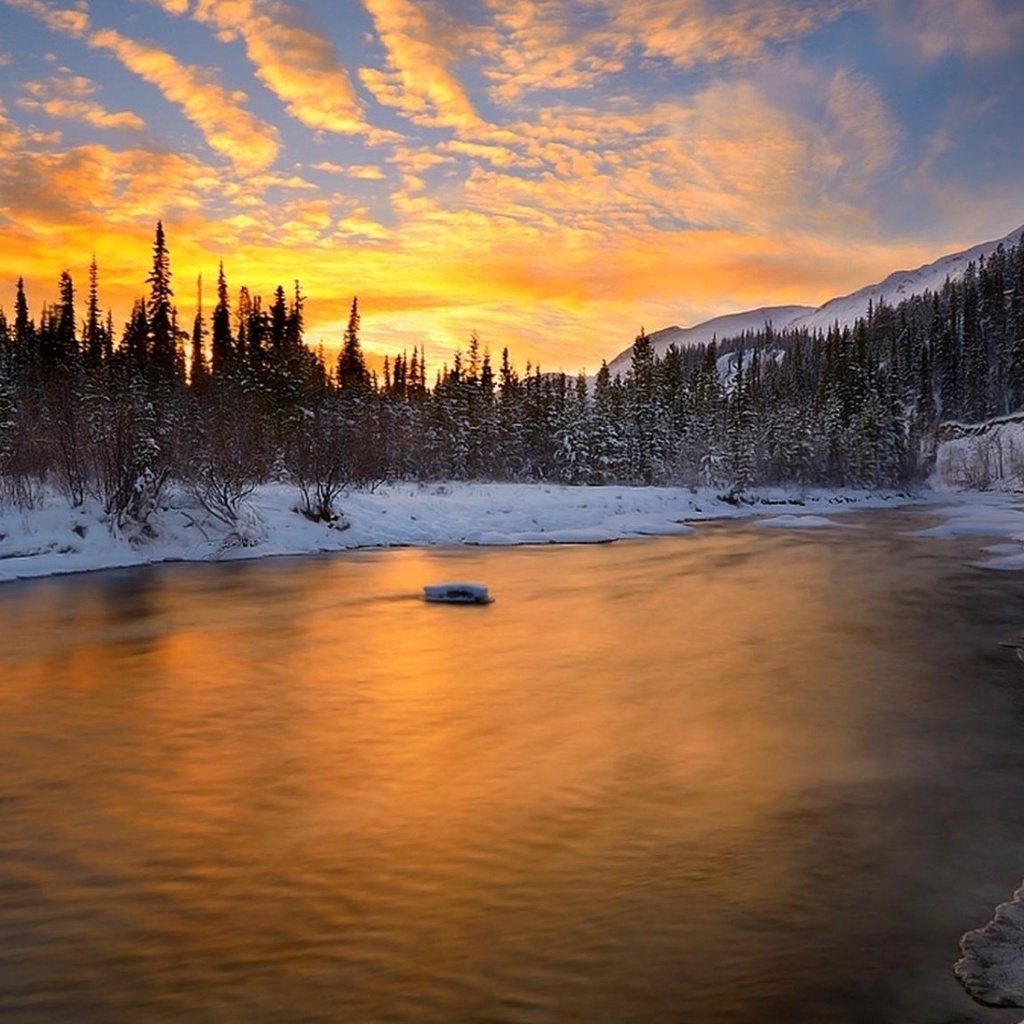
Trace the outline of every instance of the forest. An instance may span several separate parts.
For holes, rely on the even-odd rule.
[[[379,373],[369,371],[361,345],[359,302],[354,299],[338,357],[330,362],[304,342],[304,297],[299,284],[277,288],[269,302],[241,287],[232,300],[222,263],[208,322],[201,302],[190,332],[178,324],[167,236],[158,222],[146,286],[120,333],[101,307],[99,269],[93,259],[83,310],[69,272],[59,275],[58,302],[32,317],[23,281],[19,279],[11,318],[0,308],[0,500],[30,508],[47,487],[57,487],[73,507],[96,498],[113,524],[142,528],[173,488],[184,488],[212,515],[232,525],[245,498],[264,482],[281,480],[295,486],[297,511],[316,521],[334,521],[343,491],[398,480],[475,480],[711,486],[740,501],[750,487],[765,485],[901,488],[924,479],[943,423],[983,421],[1024,407],[1024,244],[1020,241],[970,265],[962,278],[891,307],[880,303],[852,326],[834,326],[825,333],[759,331],[657,355],[642,328],[634,343],[630,370],[614,379],[604,364],[594,378],[516,368],[505,346],[496,362],[476,334],[443,366],[429,373],[422,348],[392,355]]]

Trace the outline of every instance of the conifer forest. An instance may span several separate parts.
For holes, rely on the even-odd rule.
[[[176,317],[168,241],[158,223],[145,295],[119,330],[102,307],[100,269],[93,260],[84,300],[67,271],[59,276],[59,301],[34,317],[21,280],[9,315],[0,310],[0,497],[30,507],[45,486],[57,487],[73,506],[94,497],[115,522],[141,525],[174,486],[188,489],[210,513],[231,524],[242,500],[264,481],[294,484],[297,509],[313,520],[332,521],[343,490],[397,480],[480,480],[711,486],[738,497],[754,485],[904,487],[924,478],[943,422],[979,422],[1024,407],[1024,244],[1002,247],[935,292],[911,296],[897,306],[877,305],[854,324],[823,333],[759,331],[657,355],[641,329],[626,376],[614,379],[604,364],[593,379],[516,366],[507,347],[493,350],[475,336],[442,367],[429,367],[421,349],[393,354],[379,373],[369,371],[361,345],[358,301],[354,298],[339,355],[329,362],[304,343],[304,299],[299,282],[264,299],[243,287],[232,293],[222,264],[209,316],[201,304],[190,331]]]

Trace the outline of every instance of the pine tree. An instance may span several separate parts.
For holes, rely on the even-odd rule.
[[[60,299],[57,313],[56,336],[56,357],[61,364],[68,365],[74,360],[78,352],[73,281],[69,272],[66,270],[61,273],[59,283],[59,293]]]
[[[223,261],[219,265],[217,292],[217,300],[212,319],[211,356],[211,367],[214,377],[223,375],[234,362],[235,349],[231,331],[231,316],[228,291],[225,275]]]
[[[202,274],[197,277],[197,307],[192,330],[191,343],[190,385],[195,390],[199,390],[206,386],[209,373],[205,353],[205,339],[206,333],[202,300]]]
[[[279,368],[282,364],[287,337],[288,317],[288,309],[284,290],[282,286],[278,284],[274,294],[274,300],[270,309],[269,339],[272,363]]]
[[[368,390],[370,378],[359,341],[360,316],[358,309],[358,300],[355,296],[352,301],[349,318],[337,364],[337,384],[343,391],[358,392]]]
[[[176,315],[172,302],[171,276],[169,256],[162,221],[158,221],[153,248],[153,263],[147,282],[150,286],[150,294],[147,312],[149,335],[149,363],[156,378],[168,381],[175,379],[178,365]]]
[[[104,329],[100,317],[98,290],[98,268],[95,255],[93,255],[89,269],[89,295],[83,337],[86,364],[93,370],[103,364],[105,346]]]
[[[19,351],[25,354],[35,345],[35,331],[29,313],[23,278],[18,277],[15,305],[14,340],[15,344]]]
[[[122,339],[122,346],[131,364],[139,371],[144,371],[149,364],[150,346],[150,334],[145,300],[140,298],[135,301],[130,318],[125,327]]]
[[[285,334],[286,345],[291,351],[303,347],[304,326],[304,297],[301,292],[300,283],[297,279],[294,283],[293,299],[289,308]]]

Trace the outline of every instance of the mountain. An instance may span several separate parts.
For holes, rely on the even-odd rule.
[[[720,316],[688,328],[674,326],[661,329],[649,335],[655,355],[661,358],[672,344],[679,348],[709,342],[714,338],[720,339],[739,335],[747,331],[761,331],[767,322],[771,322],[775,330],[781,330],[795,319],[815,312],[814,307],[794,305],[790,306],[762,307],[748,311]],[[608,365],[612,377],[625,374],[630,365],[632,350],[632,345],[613,359]]]
[[[1002,238],[979,244],[964,251],[944,256],[934,262],[912,270],[894,272],[879,283],[865,287],[848,295],[832,299],[814,311],[793,320],[789,326],[794,329],[826,330],[836,321],[841,326],[852,326],[856,319],[866,315],[869,303],[877,306],[882,299],[888,305],[894,307],[909,296],[938,291],[947,279],[955,281],[962,277],[969,263],[978,261],[981,256],[989,256],[1000,244],[1008,247],[1017,243],[1024,232],[1024,224]]]
[[[777,332],[787,328],[825,331],[836,322],[841,326],[852,326],[856,319],[866,316],[869,304],[878,305],[881,300],[892,307],[912,295],[939,290],[947,279],[959,280],[970,263],[990,254],[1000,245],[1008,247],[1018,243],[1024,233],[1024,224],[1002,238],[982,243],[963,251],[947,255],[914,270],[896,271],[877,284],[867,286],[845,296],[834,298],[819,307],[791,306],[765,307],[715,318],[688,328],[668,327],[650,334],[656,355],[662,356],[672,343],[679,347],[709,342],[715,335],[719,340],[749,331],[760,331],[769,320]],[[623,375],[629,368],[632,350],[631,345],[608,363],[612,376]]]

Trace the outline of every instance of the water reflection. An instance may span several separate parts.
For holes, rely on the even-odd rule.
[[[0,1013],[11,1020],[846,1022],[1008,1020],[1014,1015],[973,1009],[948,972],[959,930],[985,916],[1021,874],[1024,749],[1017,668],[995,640],[1020,627],[1017,579],[963,569],[957,548],[904,537],[914,514],[858,517],[843,534],[762,534],[737,526],[705,528],[700,536],[597,548],[390,552],[252,564],[168,567],[0,588],[0,801],[9,836],[0,853]],[[417,599],[422,583],[447,578],[481,578],[499,601],[474,609],[426,605]]]

